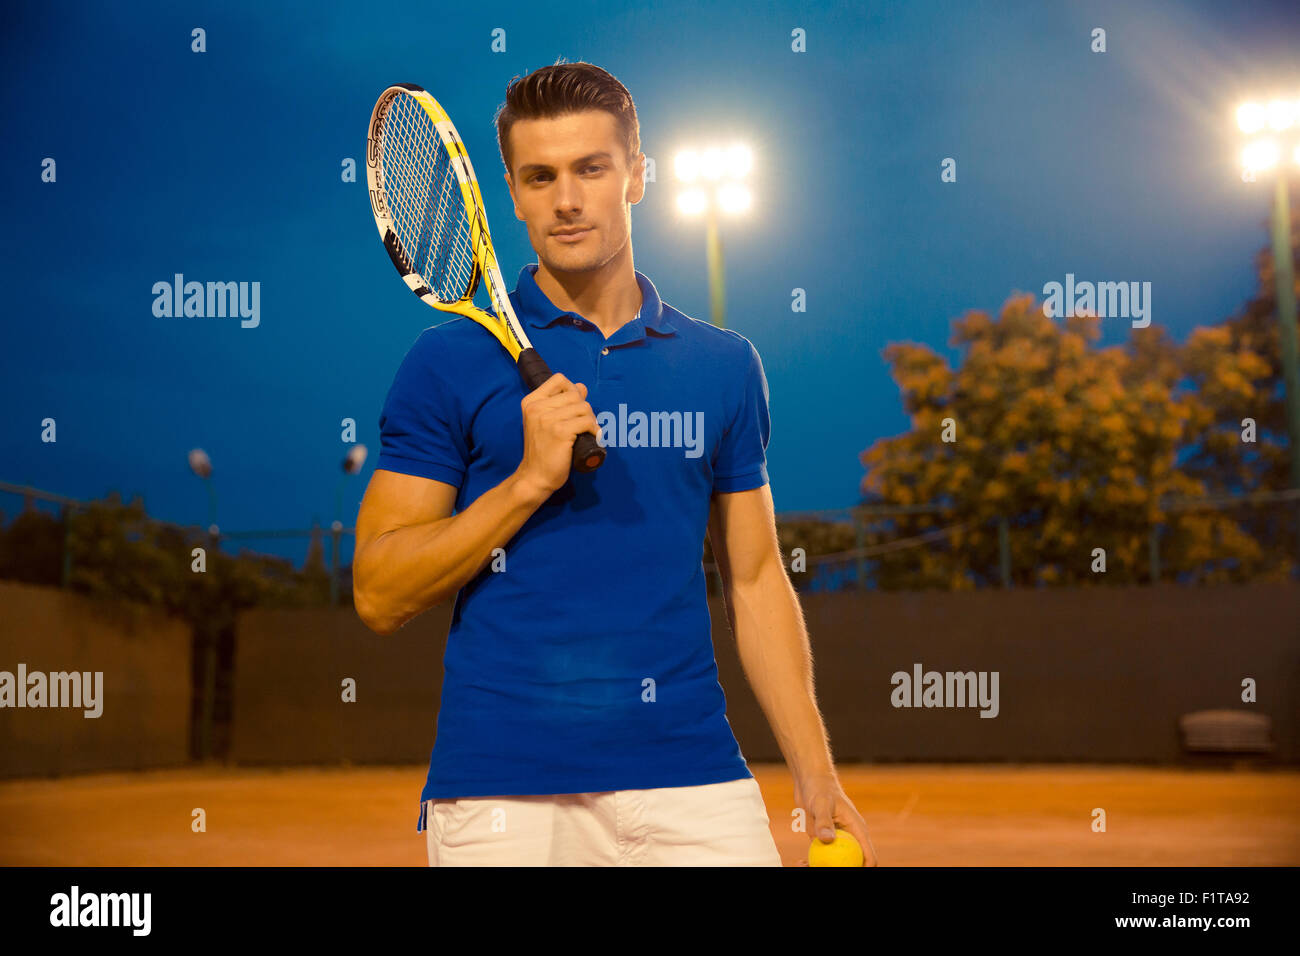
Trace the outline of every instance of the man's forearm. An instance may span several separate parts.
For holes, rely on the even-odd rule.
[[[726,598],[729,618],[744,670],[790,768],[797,776],[835,772],[825,729],[815,698],[810,647],[798,599],[781,565],[774,561],[753,581],[728,587]]]
[[[390,633],[415,616],[453,596],[489,562],[495,548],[503,547],[547,498],[515,474],[477,498],[467,509],[451,517],[390,530],[366,542],[357,562],[358,610],[368,625],[382,633]]]

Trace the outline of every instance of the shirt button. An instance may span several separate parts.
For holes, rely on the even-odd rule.
[[[601,354],[603,355],[607,355],[609,354],[609,350],[607,347],[603,349],[602,350]]]

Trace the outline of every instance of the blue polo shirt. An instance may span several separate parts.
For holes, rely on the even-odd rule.
[[[444,657],[444,681],[428,777],[420,799],[574,793],[699,785],[752,777],[730,728],[715,663],[702,557],[712,494],[761,488],[768,480],[765,455],[770,432],[767,383],[759,354],[744,336],[694,319],[663,303],[647,276],[634,273],[644,301],[638,314],[609,338],[584,317],[556,307],[535,284],[536,263],[524,267],[510,300],[531,341],[553,370],[586,385],[608,455],[595,473],[574,473],[518,530],[497,562],[490,563],[457,594]],[[522,400],[527,392],[514,362],[491,334],[470,319],[457,317],[422,331],[398,370],[380,417],[382,446],[377,468],[444,482],[457,487],[456,510],[462,511],[517,470],[523,456]]]

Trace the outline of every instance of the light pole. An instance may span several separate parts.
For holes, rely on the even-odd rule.
[[[1288,170],[1300,170],[1300,100],[1278,98],[1267,103],[1247,102],[1237,109],[1239,131],[1252,138],[1242,151],[1243,178],[1253,182],[1263,173],[1276,169],[1271,233],[1277,314],[1290,450],[1292,489],[1300,489],[1300,369],[1297,342],[1297,312],[1295,292],[1289,203]],[[1300,554],[1300,514],[1297,510],[1297,553]]]
[[[217,663],[217,635],[210,627],[210,618],[199,628],[202,636],[203,666],[201,712],[199,734],[199,759],[206,760],[210,755],[214,709],[216,667]],[[209,549],[214,555],[218,546],[219,529],[216,523],[217,509],[216,495],[211,481],[212,465],[209,457],[203,449],[195,448],[189,452],[188,459],[191,470],[204,482],[209,498],[208,521]]]
[[[753,202],[751,192],[742,182],[748,175],[753,166],[752,152],[744,145],[734,145],[728,148],[711,147],[702,151],[684,150],[676,156],[674,166],[677,181],[685,187],[677,196],[677,209],[687,217],[705,215],[707,260],[710,289],[711,320],[718,328],[725,328],[725,274],[722,243],[719,232],[719,214],[739,214],[748,210]]]
[[[209,532],[213,533],[216,524],[217,502],[215,491],[211,481],[212,465],[209,457],[203,449],[195,448],[190,451],[188,457],[189,465],[194,474],[203,480],[209,498],[208,520]]]
[[[349,476],[359,473],[367,457],[367,447],[363,444],[356,444],[349,450],[342,463],[343,474],[336,485],[334,517],[331,527],[330,589],[330,604],[335,607],[338,596],[338,574],[340,559],[342,523],[340,518],[342,494],[345,483]]]

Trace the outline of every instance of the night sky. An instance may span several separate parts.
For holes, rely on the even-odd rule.
[[[756,344],[768,373],[773,431],[768,464],[778,511],[844,507],[856,501],[862,449],[908,425],[880,352],[891,341],[922,341],[949,355],[950,322],[971,308],[997,311],[1009,295],[1066,278],[1152,283],[1152,320],[1177,340],[1233,314],[1255,292],[1254,255],[1267,243],[1268,185],[1240,182],[1233,111],[1240,98],[1281,90],[1300,98],[1300,18],[1293,3],[978,3],[846,4],[656,3],[288,5],[224,4],[25,4],[9,10],[2,35],[4,265],[7,298],[0,355],[0,480],[80,498],[141,494],[151,515],[184,524],[205,522],[208,498],[185,461],[195,445],[212,455],[222,530],[302,527],[332,520],[345,417],[354,418],[371,459],[345,489],[343,522],[350,526],[379,450],[377,418],[397,365],[422,328],[444,320],[404,290],[378,240],[363,183],[340,180],[343,159],[363,161],[366,124],[377,93],[395,81],[420,83],[447,105],[474,159],[506,280],[534,258],[501,176],[493,119],[510,79],[562,58],[595,62],[622,80],[638,103],[643,151],[657,162],[657,178],[633,213],[634,262],[673,307],[708,320],[703,226],[676,213],[671,156],[688,143],[743,139],[755,150],[755,209],[724,224],[729,325]],[[242,329],[238,319],[155,317],[153,286],[179,272],[194,280],[260,282],[260,325]],[[1128,320],[1106,320],[1102,346],[1126,340]],[[261,549],[301,557],[302,543],[267,542]],[[58,443],[41,442],[41,421],[56,418]],[[1093,28],[1106,29],[1107,53],[1090,52]],[[790,311],[792,289],[806,289],[807,312]],[[957,160],[957,182],[940,182],[944,158]],[[191,52],[192,28],[205,29],[207,52]],[[44,158],[56,160],[57,182],[41,182]],[[807,53],[791,52],[793,29],[805,30]],[[505,30],[507,52],[492,52],[492,30]],[[22,502],[0,494],[0,506],[11,518]]]

